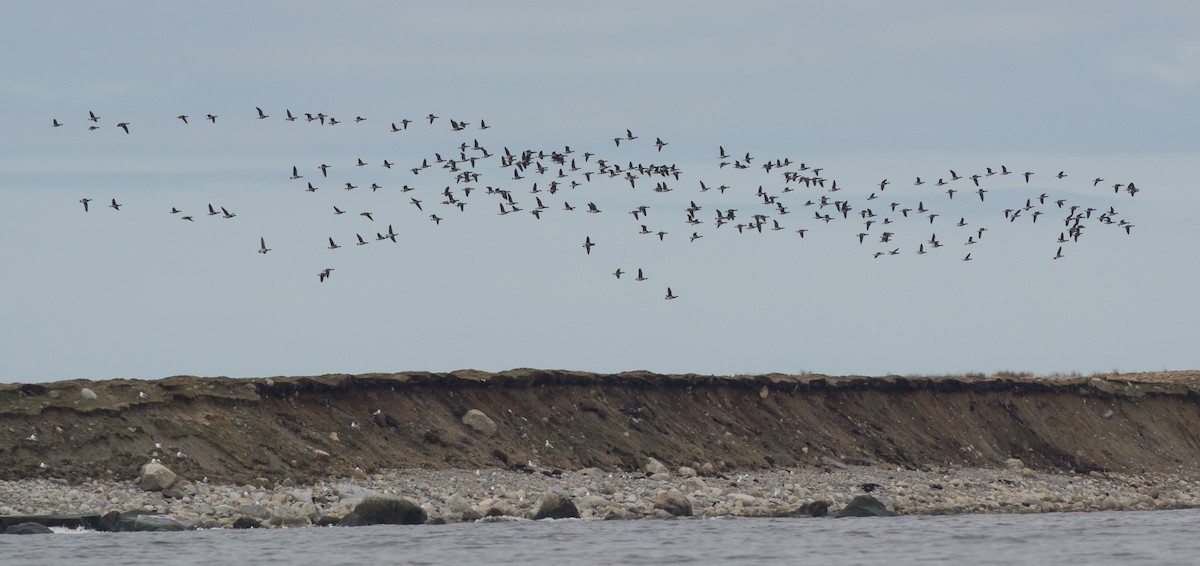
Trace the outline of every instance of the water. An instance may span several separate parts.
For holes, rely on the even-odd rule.
[[[269,530],[217,530],[167,533],[109,533],[89,532],[34,536],[0,536],[0,559],[5,565],[87,563],[132,565],[149,564],[435,564],[454,563],[521,564],[540,563],[597,564],[694,564],[835,562],[840,564],[1195,564],[1200,558],[1200,539],[1194,536],[1200,510],[1177,511],[903,517],[858,519],[725,519],[665,521],[554,521],[422,526],[390,526]]]

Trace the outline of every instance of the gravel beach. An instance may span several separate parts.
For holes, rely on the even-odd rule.
[[[801,507],[815,501],[825,501],[832,515],[857,496],[869,494],[900,514],[1015,513],[1117,510],[1160,510],[1200,506],[1193,478],[1164,475],[1134,475],[1103,473],[1057,474],[1034,472],[1015,460],[1005,469],[955,468],[920,470],[859,466],[807,469],[705,474],[707,467],[661,471],[659,462],[650,459],[646,466],[657,473],[610,473],[595,468],[576,471],[531,468],[524,472],[494,469],[466,470],[393,470],[302,485],[286,480],[276,485],[232,485],[182,480],[166,491],[146,491],[135,481],[92,481],[76,484],[50,478],[0,482],[0,515],[39,515],[98,514],[139,510],[168,515],[194,527],[232,527],[240,518],[265,527],[298,527],[336,523],[367,496],[402,497],[422,506],[432,522],[481,520],[489,515],[533,519],[541,500],[550,493],[568,497],[584,519],[662,519],[685,515],[661,504],[668,493],[684,495],[693,518],[808,515]]]

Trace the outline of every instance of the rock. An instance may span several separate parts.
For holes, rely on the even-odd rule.
[[[231,528],[238,529],[262,528],[263,526],[262,522],[258,519],[253,517],[241,516],[234,521]]]
[[[373,422],[378,426],[392,428],[398,428],[400,424],[397,420],[388,414],[381,411],[373,413],[372,418]]]
[[[181,485],[184,482],[177,482],[162,491],[163,496],[167,498],[181,499],[190,495],[189,491],[185,489],[185,486]]]
[[[285,528],[302,528],[310,526],[312,523],[309,517],[289,514],[273,516],[271,519],[272,524]]]
[[[132,514],[126,513],[119,516],[115,523],[114,532],[137,532],[144,531],[155,532],[178,531],[188,530],[188,526],[174,517],[157,514]]]
[[[778,512],[773,516],[782,517],[824,517],[828,515],[829,502],[819,500],[807,503]]]
[[[580,475],[590,477],[599,478],[604,478],[607,474],[604,470],[594,467],[590,467],[582,469],[577,472]]]
[[[242,515],[264,520],[270,518],[272,514],[266,507],[256,504],[251,505],[242,505],[239,510]]]
[[[664,491],[659,493],[654,502],[654,508],[665,511],[671,515],[676,517],[692,515],[692,507],[690,502],[687,497],[676,491]]]
[[[313,449],[314,456],[321,460],[327,460],[331,457],[330,453],[320,449]]]
[[[48,527],[36,522],[25,522],[10,526],[4,530],[4,534],[18,535],[31,534],[52,534],[53,531]]]
[[[710,462],[705,462],[700,468],[701,474],[707,477],[710,477],[714,475],[715,471],[714,465]]]
[[[669,470],[663,463],[653,457],[647,459],[646,463],[644,465],[644,470],[650,474],[669,474]]]
[[[687,478],[692,478],[698,475],[695,469],[688,467],[684,466],[679,468],[677,472],[680,477]]]
[[[846,465],[840,461],[834,458],[827,456],[822,456],[820,459],[821,464],[837,469],[842,470],[849,469]]]
[[[494,421],[481,411],[477,409],[470,409],[462,418],[463,424],[485,436],[493,436],[497,431],[497,426]]]
[[[866,517],[895,516],[899,514],[888,510],[884,504],[872,496],[862,495],[855,498],[834,516],[837,518],[852,517]]]
[[[760,398],[766,400],[769,396],[770,392],[768,387],[764,385],[760,390],[758,394],[759,394]]]
[[[1004,464],[1007,469],[1015,471],[1019,471],[1024,468],[1024,464],[1022,460],[1015,458],[1010,458],[1005,460]]]
[[[708,489],[707,484],[701,479],[697,477],[690,477],[681,484],[682,489],[692,492],[704,491]]]
[[[404,525],[419,524],[424,524],[428,518],[427,512],[415,503],[406,499],[385,497],[368,497],[356,505],[352,514],[358,516],[361,520],[363,525],[388,524],[400,524]]]
[[[162,464],[152,462],[147,464],[142,467],[141,474],[139,481],[143,490],[148,491],[162,491],[175,483],[177,477],[175,473]]]
[[[85,388],[80,389],[80,394],[83,399],[88,400],[97,400],[97,395],[94,391],[89,388]]]
[[[570,498],[560,494],[554,493],[550,493],[543,496],[537,511],[534,517],[535,520],[548,519],[580,518],[580,514],[575,504]]]

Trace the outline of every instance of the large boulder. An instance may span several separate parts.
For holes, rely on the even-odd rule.
[[[356,516],[361,525],[392,524],[410,525],[415,524],[424,524],[428,518],[427,512],[415,503],[406,499],[385,497],[368,497],[356,505],[352,514]]]
[[[142,466],[141,474],[139,481],[142,488],[147,491],[162,491],[175,483],[177,475],[168,468],[160,463],[152,462]]]
[[[486,436],[493,436],[497,431],[497,426],[494,421],[481,411],[477,409],[471,409],[463,416],[462,420],[463,424]]]
[[[895,516],[899,514],[888,510],[884,504],[872,496],[866,495],[862,495],[856,497],[834,516],[835,518],[852,517],[870,517]]]
[[[23,522],[9,527],[3,531],[6,534],[20,535],[25,534],[51,534],[53,531],[48,527],[36,522]]]
[[[659,493],[654,502],[654,508],[663,510],[672,515],[677,517],[684,516],[691,516],[693,512],[691,504],[687,497],[681,493],[676,491],[664,491]]]
[[[535,521],[548,518],[552,519],[579,518],[580,514],[578,509],[574,502],[568,497],[557,493],[550,493],[543,496],[538,509],[534,517]]]
[[[110,530],[114,532],[157,531],[177,531],[188,530],[188,526],[179,520],[167,515],[139,512],[120,513],[113,510],[102,518],[111,526]]]

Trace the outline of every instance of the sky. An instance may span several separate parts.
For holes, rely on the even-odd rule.
[[[1200,317],[1192,216],[1200,203],[1193,178],[1200,153],[1200,7],[1191,2],[602,2],[344,2],[191,3],[5,2],[0,46],[9,55],[0,82],[0,382],[199,376],[245,377],[532,367],[604,372],[896,374],[1129,372],[1200,368],[1192,327]],[[444,164],[475,156],[477,178],[462,183]],[[501,160],[506,150],[534,152],[524,170]],[[1075,205],[1083,233],[1059,244]],[[501,216],[502,195],[506,190],[521,210]],[[638,164],[670,167],[668,178],[637,170]],[[304,112],[335,117],[337,125],[305,121]],[[737,218],[717,227],[716,212],[730,209]],[[443,203],[446,186],[465,209]],[[784,177],[824,178],[825,187]],[[376,240],[390,225],[398,241]],[[763,231],[746,226],[764,214]],[[987,192],[981,203],[971,174]]]

